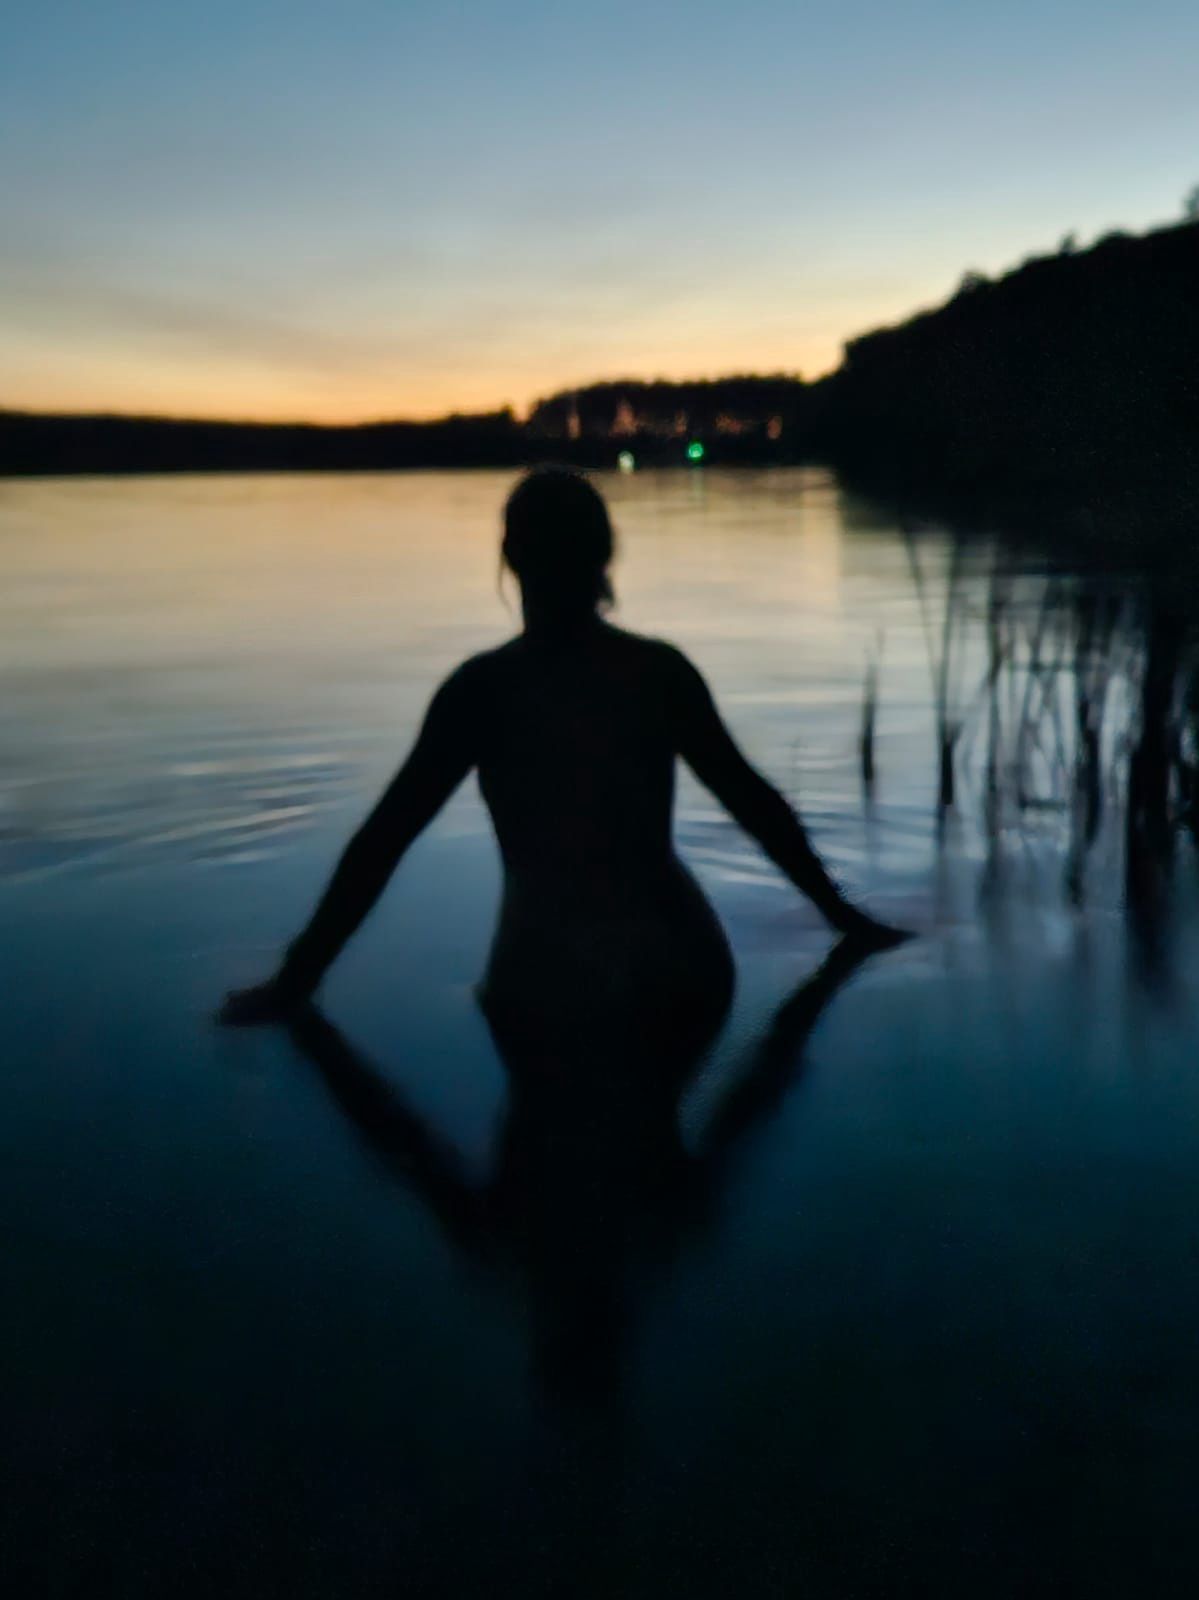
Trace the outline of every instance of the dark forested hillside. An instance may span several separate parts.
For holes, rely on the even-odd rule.
[[[945,306],[849,342],[841,369],[810,390],[807,447],[818,456],[896,487],[967,494],[1011,491],[1096,496],[1147,491],[1196,507],[1199,458],[1199,224],[1189,223],[1138,237],[1111,235],[1086,251],[1032,260],[992,283],[972,275]]]

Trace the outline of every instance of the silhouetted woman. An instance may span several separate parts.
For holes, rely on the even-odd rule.
[[[405,851],[473,768],[495,828],[505,870],[502,906],[482,993],[488,1017],[510,1056],[551,1061],[569,1040],[573,1063],[588,1041],[597,1060],[635,1036],[640,1060],[658,1032],[672,1054],[692,1060],[695,1046],[723,1017],[732,989],[732,961],[721,926],[698,885],[673,850],[672,817],[676,757],[681,758],[836,930],[878,946],[897,936],[850,904],[825,871],[792,807],[743,757],[722,721],[702,676],[677,648],[615,628],[600,613],[611,598],[612,529],[603,499],[581,473],[548,467],[527,474],[506,502],[502,554],[520,584],[524,630],[507,644],[468,659],[437,689],[409,757],[345,851],[311,919],[269,982],[229,996],[223,1018],[236,1024],[281,1019],[301,1007],[374,904]]]

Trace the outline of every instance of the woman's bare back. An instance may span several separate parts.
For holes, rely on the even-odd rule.
[[[513,993],[524,1010],[555,987],[606,1011],[633,987],[668,992],[676,975],[718,988],[731,986],[731,962],[718,919],[672,847],[675,758],[680,758],[836,929],[876,942],[891,936],[847,901],[824,869],[791,805],[744,757],[724,725],[703,678],[676,647],[620,630],[593,616],[569,629],[528,630],[507,644],[463,662],[434,695],[410,755],[347,848],[307,927],[290,948],[274,984],[281,1005],[310,993],[371,908],[406,850],[472,769],[477,771],[504,862],[504,899],[486,985],[488,994]]]
[[[506,872],[516,885],[569,888],[574,899],[599,902],[617,893],[634,893],[670,862],[675,757],[679,754],[683,699],[676,654],[667,647],[598,622],[570,640],[541,639],[527,634],[469,663],[464,670],[463,712],[471,721],[481,791],[493,821]]]
[[[516,992],[519,1013],[543,1009],[552,990],[575,996],[579,1016],[606,1015],[630,998],[657,991],[667,1006],[677,977],[721,993],[731,986],[731,958],[716,916],[672,849],[675,760],[680,757],[834,927],[877,945],[895,936],[846,901],[814,853],[795,811],[737,750],[699,673],[676,648],[611,627],[600,614],[612,597],[613,528],[601,494],[583,475],[566,468],[541,468],[520,480],[505,503],[502,559],[520,583],[525,630],[508,644],[465,661],[437,690],[408,759],[348,845],[316,910],[271,981],[230,997],[223,1016],[234,1022],[272,1020],[311,998],[324,973],[372,907],[404,853],[470,771],[477,770],[504,862],[504,899],[487,978],[488,996]]]

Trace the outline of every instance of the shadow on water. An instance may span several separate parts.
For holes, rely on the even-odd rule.
[[[683,1141],[680,1103],[726,1019],[730,996],[693,994],[691,1005],[658,1012],[632,1005],[597,1032],[590,1019],[575,1030],[559,1030],[552,1046],[504,1016],[503,997],[489,996],[484,1008],[509,1083],[507,1103],[491,1174],[484,1182],[470,1182],[455,1151],[414,1109],[399,1086],[318,1009],[309,1006],[290,1025],[290,1040],[313,1067],[367,1151],[406,1189],[419,1197],[451,1246],[472,1267],[495,1275],[524,1316],[538,1420],[535,1458],[525,1479],[527,1529],[536,1529],[539,1573],[552,1575],[554,1553],[579,1582],[588,1563],[617,1558],[606,1542],[617,1526],[632,1415],[625,1391],[641,1305],[654,1283],[720,1214],[722,1195],[755,1133],[803,1076],[805,1045],[824,1011],[870,956],[862,947],[843,940],[784,1002],[728,1082],[697,1140]],[[513,1512],[509,1534],[519,1543],[520,1512]]]

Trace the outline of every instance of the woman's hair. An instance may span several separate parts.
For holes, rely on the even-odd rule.
[[[564,613],[593,609],[614,599],[607,569],[614,553],[614,536],[607,509],[598,491],[583,474],[566,467],[544,466],[529,471],[514,488],[505,504],[502,560],[518,579],[525,595],[546,611]]]

